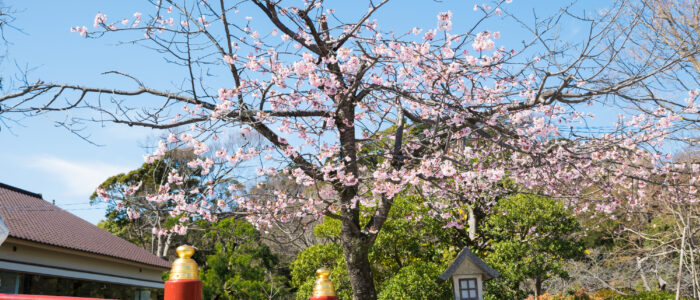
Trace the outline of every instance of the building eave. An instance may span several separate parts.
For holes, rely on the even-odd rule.
[[[149,264],[105,255],[73,249],[38,242],[10,236],[5,241],[9,242],[34,247],[39,247],[48,250],[74,255],[95,258],[115,263],[132,265],[138,267],[144,267],[161,271],[169,271],[170,267]]]

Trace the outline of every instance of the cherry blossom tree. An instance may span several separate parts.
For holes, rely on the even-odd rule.
[[[231,133],[264,138],[233,151],[212,149],[213,155],[187,163],[205,172],[216,165],[254,163],[257,176],[285,176],[306,188],[292,194],[283,188],[269,191],[273,197],[249,197],[239,192],[224,200],[227,204],[245,210],[248,220],[261,230],[303,218],[334,218],[341,221],[340,241],[355,299],[377,299],[368,253],[387,218],[394,197],[405,191],[422,196],[431,215],[444,221],[446,227],[464,227],[473,224],[474,214],[461,215],[477,206],[486,212],[502,194],[515,191],[564,199],[579,212],[611,213],[624,203],[626,208],[640,204],[654,186],[656,201],[697,202],[699,163],[674,163],[665,152],[665,139],[687,130],[697,116],[697,85],[656,94],[657,80],[687,60],[679,54],[652,61],[639,60],[627,51],[635,46],[631,38],[642,24],[623,18],[624,12],[619,3],[591,18],[574,15],[566,6],[553,16],[530,22],[508,11],[509,0],[473,6],[479,16],[467,30],[453,28],[453,12],[438,13],[434,26],[398,32],[374,18],[376,13],[387,6],[388,0],[368,0],[366,12],[337,12],[321,0],[305,0],[300,6],[272,0],[224,1],[165,1],[152,1],[153,11],[114,19],[98,12],[91,27],[81,25],[70,29],[78,35],[92,38],[115,32],[137,32],[140,38],[132,42],[148,45],[184,69],[185,81],[180,89],[158,89],[123,71],[110,71],[105,74],[131,79],[134,87],[94,87],[27,80],[23,86],[0,97],[3,113],[37,114],[80,109],[99,112],[99,120],[164,130],[187,129],[183,134],[171,134],[146,161],[162,158],[170,148],[191,147],[196,155],[207,155],[209,142]],[[506,19],[520,24],[533,35],[516,50],[499,46],[499,28],[483,28],[488,19]],[[192,218],[207,216],[211,196],[205,191],[197,202],[174,208]],[[593,111],[620,109],[620,119],[604,129],[592,128]],[[559,35],[563,20],[578,22],[588,30],[579,41]],[[178,196],[166,190],[150,196],[171,199]],[[622,106],[640,107],[635,114],[626,113]],[[212,182],[213,187],[227,184]]]
[[[659,116],[653,109],[677,110],[678,104],[668,100],[668,96],[659,96],[665,93],[687,89],[696,90],[700,82],[700,64],[698,60],[700,53],[697,43],[700,37],[700,3],[696,0],[665,1],[661,0],[623,1],[627,17],[617,23],[623,26],[628,22],[638,22],[643,25],[634,32],[631,38],[635,42],[630,47],[635,57],[656,65],[663,64],[671,57],[678,57],[683,59],[673,67],[674,72],[663,72],[653,77],[664,85],[652,85],[647,102],[653,102],[655,106],[631,105],[637,113]],[[655,265],[664,264],[677,266],[669,283],[673,281],[677,300],[683,295],[698,298],[698,276],[695,267],[695,258],[693,254],[697,252],[697,245],[692,242],[697,231],[695,201],[658,201],[657,191],[667,189],[663,186],[647,189],[648,194],[641,199],[646,204],[637,206],[632,213],[644,216],[639,223],[629,222],[623,229],[621,237],[629,234],[635,252],[637,269],[645,284],[645,288],[649,289],[645,275],[642,266],[643,262],[653,260]],[[700,121],[695,107],[695,114],[684,114],[679,117],[685,128],[682,134],[668,136],[666,141],[685,146],[671,158],[678,164],[694,165],[700,162],[697,155]],[[661,230],[648,230],[649,225],[656,229],[656,223],[660,218],[676,224]],[[686,180],[683,175],[675,174],[682,177],[678,181],[693,183],[695,179]],[[671,241],[666,244],[657,244],[658,240]],[[633,243],[640,240],[647,241],[640,245]]]
[[[190,149],[175,149],[164,154],[162,158],[149,163],[145,163],[139,168],[130,172],[117,174],[104,181],[96,190],[91,197],[91,203],[99,203],[104,202],[108,204],[106,225],[111,222],[119,224],[126,224],[130,229],[125,231],[130,235],[135,235],[139,245],[159,257],[167,257],[170,253],[170,247],[178,238],[186,233],[191,224],[175,221],[183,214],[173,206],[186,207],[191,210],[198,209],[203,205],[196,200],[201,199],[200,192],[209,189],[208,183],[211,177],[219,177],[227,171],[219,168],[207,175],[199,174],[200,169],[192,169],[184,165],[188,162],[195,159]],[[212,207],[219,205],[215,212],[225,209],[225,204],[222,200],[220,203],[210,203],[211,207],[205,207],[209,213]],[[211,213],[203,215],[205,219],[214,220],[215,216]],[[166,190],[174,197],[162,197]],[[186,206],[192,202],[197,202],[197,206]]]

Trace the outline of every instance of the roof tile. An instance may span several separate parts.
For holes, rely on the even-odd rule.
[[[42,199],[40,194],[33,193],[14,187],[0,183],[0,216],[9,229],[9,237],[81,251],[102,255],[163,268],[170,268],[170,264],[166,261],[137,246],[110,233]]]

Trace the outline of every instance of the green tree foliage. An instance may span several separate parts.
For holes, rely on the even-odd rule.
[[[520,284],[529,279],[534,281],[536,295],[542,295],[542,282],[553,277],[561,277],[566,279],[568,275],[565,266],[565,260],[579,258],[584,256],[584,246],[575,235],[582,229],[578,221],[560,202],[553,199],[537,196],[519,194],[501,200],[494,208],[493,214],[487,219],[484,231],[489,239],[489,250],[486,256],[486,262],[501,274],[501,279],[494,281],[490,281],[487,286],[489,293],[494,299],[523,298],[523,291],[519,290]]]
[[[352,299],[351,289],[346,270],[342,250],[338,243],[333,242],[326,244],[314,245],[299,253],[296,260],[291,264],[291,285],[297,288],[296,300],[307,300],[311,295],[315,278],[315,271],[320,268],[325,267],[331,270],[330,278],[333,283],[334,287],[339,298],[344,299]],[[334,226],[324,226],[327,227],[336,227]]]
[[[437,278],[444,270],[443,266],[433,262],[425,261],[417,261],[409,264],[401,269],[385,283],[380,292],[378,298],[381,300],[404,299],[451,299],[451,288],[449,283],[441,283],[436,281]]]
[[[401,196],[396,198],[388,219],[371,250],[369,255],[375,282],[379,292],[379,299],[451,299],[449,283],[436,283],[437,277],[453,259],[459,248],[452,246],[457,234],[453,229],[443,229],[441,223],[433,218],[423,217],[425,212],[420,204],[422,199],[416,196]],[[336,240],[340,231],[340,222],[326,217],[323,222],[314,228],[314,234],[329,241],[327,244],[315,245],[299,253],[296,260],[291,265],[292,286],[298,289],[296,299],[305,300],[310,297],[315,277],[315,270],[322,267],[329,268],[336,292],[340,299],[352,299],[351,291],[342,250]]]
[[[224,236],[226,241],[216,241],[214,248],[214,253],[207,256],[206,264],[201,272],[201,278],[203,282],[205,299],[283,299],[289,295],[289,288],[285,285],[286,280],[279,272],[278,259],[267,246],[262,243],[259,234],[252,225],[244,221],[228,218],[211,225],[204,237],[206,239],[220,240]]]

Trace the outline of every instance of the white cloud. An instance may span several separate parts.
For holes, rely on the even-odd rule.
[[[39,169],[52,175],[52,178],[66,187],[65,193],[69,195],[90,195],[100,183],[111,176],[130,170],[131,168],[124,166],[115,165],[99,162],[71,161],[52,156],[41,156],[34,159],[30,160],[29,167]]]

